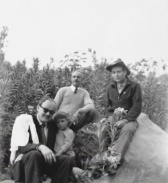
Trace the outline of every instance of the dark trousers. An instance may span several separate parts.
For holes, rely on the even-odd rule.
[[[91,110],[87,112],[88,113],[83,114],[77,119],[77,123],[74,125],[70,126],[71,129],[75,132],[76,132],[86,125],[90,123],[94,123],[98,121],[99,120],[99,116],[98,112],[94,109]]]
[[[104,150],[105,150],[109,147],[107,146],[112,146],[112,148],[114,151],[114,153],[121,154],[121,159],[123,159],[126,152],[132,139],[134,134],[138,128],[138,123],[135,121],[131,122],[129,122],[124,125],[123,127],[116,130],[114,139],[113,144],[111,144],[111,140],[109,135],[108,132],[109,126],[105,126],[102,133],[102,137],[104,140],[103,147],[100,148]]]
[[[52,163],[51,165],[45,163],[45,161],[43,155],[38,151],[36,149],[25,154],[20,161],[16,162],[13,166],[12,171],[13,177],[16,182],[33,183],[42,183],[42,178],[44,174],[46,174],[50,176],[52,180],[52,183],[68,183],[69,174],[71,173],[73,164],[72,158],[68,156],[61,156],[57,157],[57,159],[56,163]]]

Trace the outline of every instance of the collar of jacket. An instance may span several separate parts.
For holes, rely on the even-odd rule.
[[[113,81],[112,81],[111,85],[114,87],[117,87],[117,82]],[[132,84],[131,83],[131,82],[127,77],[126,85],[125,86]]]
[[[40,122],[39,121],[37,117],[37,115],[32,115],[34,123],[35,123],[35,125],[39,127],[39,125],[40,127],[42,123]],[[47,123],[47,128],[49,128],[51,124],[52,120],[52,119],[48,122]]]

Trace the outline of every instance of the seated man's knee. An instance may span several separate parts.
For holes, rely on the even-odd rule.
[[[74,157],[72,157],[65,155],[60,155],[62,156],[58,156],[57,159],[56,164],[57,166],[68,167],[73,167],[74,163]]]
[[[92,110],[89,110],[86,114],[98,120],[100,116],[99,117],[99,113],[94,109],[90,109]]]
[[[123,131],[132,132],[133,133],[137,130],[138,126],[137,122],[127,122],[129,123],[125,124],[122,130]]]
[[[44,158],[42,154],[37,150],[35,150],[28,152],[26,155],[28,158],[34,161],[40,161],[44,160]]]

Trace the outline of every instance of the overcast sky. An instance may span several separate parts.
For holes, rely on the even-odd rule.
[[[73,52],[77,50],[85,51],[89,48],[91,48],[97,52],[98,59],[99,58],[103,57],[116,59],[120,57],[126,62],[132,62],[140,60],[143,58],[160,60],[163,59],[168,61],[168,0],[0,0],[0,29],[4,26],[9,27],[9,32],[5,49],[6,55],[6,59],[13,64],[18,60],[26,59],[29,67],[32,63],[32,57],[39,57],[42,65],[49,61],[51,56],[55,59],[55,63],[57,66],[59,60],[63,59],[65,55]]]

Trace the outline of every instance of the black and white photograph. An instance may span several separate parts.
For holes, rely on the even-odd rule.
[[[168,0],[0,0],[0,183],[168,183]]]

